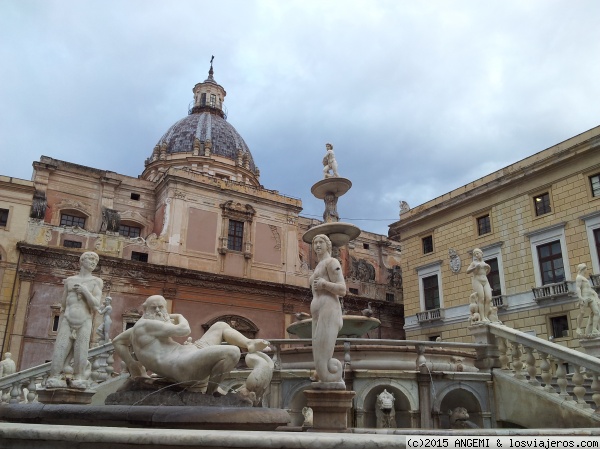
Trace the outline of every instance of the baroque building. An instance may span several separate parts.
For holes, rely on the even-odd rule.
[[[399,221],[390,226],[389,239],[399,242],[402,248],[401,268],[404,276],[405,330],[409,339],[456,341],[471,342],[467,326],[469,318],[469,296],[472,292],[471,276],[465,271],[473,259],[473,248],[481,248],[485,260],[491,267],[488,277],[500,320],[510,327],[575,348],[580,348],[579,339],[575,334],[579,310],[575,284],[578,264],[584,263],[592,270],[591,281],[598,291],[600,284],[600,127],[596,127],[412,209],[405,206]]]
[[[286,330],[297,312],[308,312],[311,296],[307,281],[316,261],[310,246],[302,241],[303,233],[319,222],[301,216],[302,202],[260,185],[260,173],[250,149],[226,117],[223,104],[227,91],[215,81],[212,64],[207,79],[193,87],[194,102],[187,115],[169,128],[152,149],[138,178],[42,156],[34,165],[33,181],[1,182],[0,209],[7,211],[9,225],[0,223],[2,298],[2,352],[10,351],[20,370],[50,360],[57,327],[63,289],[62,280],[76,272],[80,253],[94,250],[101,258],[95,274],[104,280],[104,296],[112,297],[112,338],[137,321],[141,303],[151,294],[161,294],[168,300],[170,312],[183,314],[192,325],[192,338],[197,339],[214,321],[225,321],[248,336],[259,338],[288,338]],[[373,337],[404,339],[402,281],[398,248],[384,236],[363,231],[360,237],[340,251],[349,290],[342,304],[348,314],[359,314],[369,303],[382,324]]]

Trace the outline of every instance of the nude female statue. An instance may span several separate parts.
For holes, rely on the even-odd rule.
[[[96,330],[96,332],[102,339],[105,343],[110,341],[109,334],[110,336],[110,330],[112,323],[111,315],[112,311],[112,307],[111,303],[113,298],[107,296],[104,302],[105,306],[98,309],[98,313],[103,316],[103,320]]]
[[[315,381],[326,382],[335,382],[343,384],[342,376],[343,372],[341,362],[333,357],[336,339],[339,331],[342,327],[342,313],[339,298],[346,294],[346,286],[339,261],[331,256],[332,246],[330,239],[325,235],[319,234],[313,238],[312,247],[319,261],[309,281],[312,289],[313,297],[311,304],[313,352],[316,372]]]
[[[490,321],[492,290],[488,280],[487,275],[491,268],[483,259],[483,252],[478,248],[473,249],[473,261],[467,269],[467,274],[473,274],[472,279],[472,286],[474,291],[477,295],[477,302],[480,321],[485,322],[489,322]]]

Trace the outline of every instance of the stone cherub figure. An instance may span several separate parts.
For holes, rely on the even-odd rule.
[[[61,314],[51,364],[50,375],[46,382],[46,388],[67,388],[86,389],[89,384],[88,378],[89,374],[86,369],[93,322],[93,314],[99,305],[102,292],[103,282],[100,278],[93,276],[92,272],[96,267],[100,257],[95,252],[85,252],[80,257],[80,273],[63,280],[64,290],[61,302]],[[64,369],[72,356],[73,362],[73,374],[72,379],[66,378]]]
[[[600,300],[596,292],[585,275],[587,268],[586,263],[578,264],[578,273],[576,279],[576,292],[579,299],[579,313],[577,317],[577,322],[576,335],[580,338],[600,337]],[[584,312],[587,306],[590,312],[584,333],[581,329]]]
[[[323,163],[324,169],[323,167],[324,178],[335,177],[339,177],[338,171],[338,167],[334,152],[333,153],[333,148],[332,144],[328,143],[326,145],[326,154],[323,159]],[[328,173],[331,169],[332,174]]]
[[[191,344],[180,344],[171,337],[184,337],[190,334],[191,330],[189,323],[181,314],[168,314],[166,301],[163,296],[155,295],[146,299],[142,306],[144,313],[142,317],[133,327],[118,335],[113,341],[115,351],[125,363],[132,377],[149,377],[145,369],[178,383],[191,383],[193,389],[208,394],[222,395],[226,393],[218,387],[226,374],[233,370],[240,359],[240,348],[247,349],[246,364],[253,369],[239,393],[247,397],[256,405],[261,401],[262,395],[270,383],[273,366],[272,360],[260,351],[268,347],[269,342],[261,339],[249,339],[224,322],[215,322],[200,339]],[[135,356],[131,354],[130,345]],[[222,345],[223,341],[230,345]]]
[[[98,312],[102,317],[102,322],[95,331],[102,338],[102,342],[106,343],[110,341],[110,330],[112,323],[111,315],[112,311],[112,298],[108,296],[105,299],[103,307],[98,308]]]
[[[312,275],[309,280],[313,296],[311,303],[313,354],[316,374],[313,381],[332,383],[324,388],[343,388],[345,384],[342,379],[343,372],[341,362],[333,357],[337,335],[343,324],[342,317],[342,311],[339,298],[346,294],[346,286],[339,261],[331,256],[332,246],[330,239],[326,235],[320,234],[313,238],[312,247],[319,261]]]

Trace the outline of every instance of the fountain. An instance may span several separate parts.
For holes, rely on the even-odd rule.
[[[358,315],[342,315],[343,323],[342,327],[338,333],[338,338],[359,338],[380,326],[380,319]],[[297,336],[299,338],[312,338],[312,319],[308,318],[291,324],[286,329],[289,334]]]

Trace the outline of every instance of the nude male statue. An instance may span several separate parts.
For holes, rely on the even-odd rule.
[[[335,177],[339,177],[338,170],[337,172],[338,167],[333,150],[333,146],[328,142],[326,145],[326,154],[323,159],[324,169],[323,167],[324,178]],[[329,174],[330,169],[334,174]]]
[[[64,368],[72,354],[73,360],[73,378],[69,380],[69,388],[86,389],[89,383],[85,372],[93,322],[93,313],[100,304],[103,282],[100,278],[93,276],[92,273],[99,260],[99,256],[93,252],[85,252],[80,257],[80,271],[78,275],[71,276],[64,280],[64,290],[61,302],[61,315],[50,370],[50,375],[46,383],[46,388],[56,388],[67,387],[67,381],[64,375]]]
[[[585,276],[587,268],[586,263],[578,264],[578,274],[576,278],[576,291],[579,301],[580,310],[577,319],[577,324],[576,335],[579,337],[596,337],[600,336],[600,300],[597,293],[592,287],[589,281]],[[584,311],[587,306],[590,310],[590,315],[586,326],[585,333],[582,333],[581,328]]]
[[[240,348],[246,348],[250,354],[258,354],[269,345],[268,341],[260,339],[249,339],[222,321],[213,324],[200,339],[191,344],[180,344],[171,337],[186,337],[191,331],[188,321],[180,314],[168,314],[166,299],[158,294],[146,299],[142,306],[144,311],[142,318],[131,328],[117,336],[113,341],[115,351],[126,364],[132,377],[148,377],[147,369],[158,375],[179,382],[195,382],[194,388],[209,394],[224,394],[218,387],[224,376],[234,369],[240,358]],[[133,358],[129,348],[131,346],[137,360]],[[223,340],[231,345],[222,345]]]

